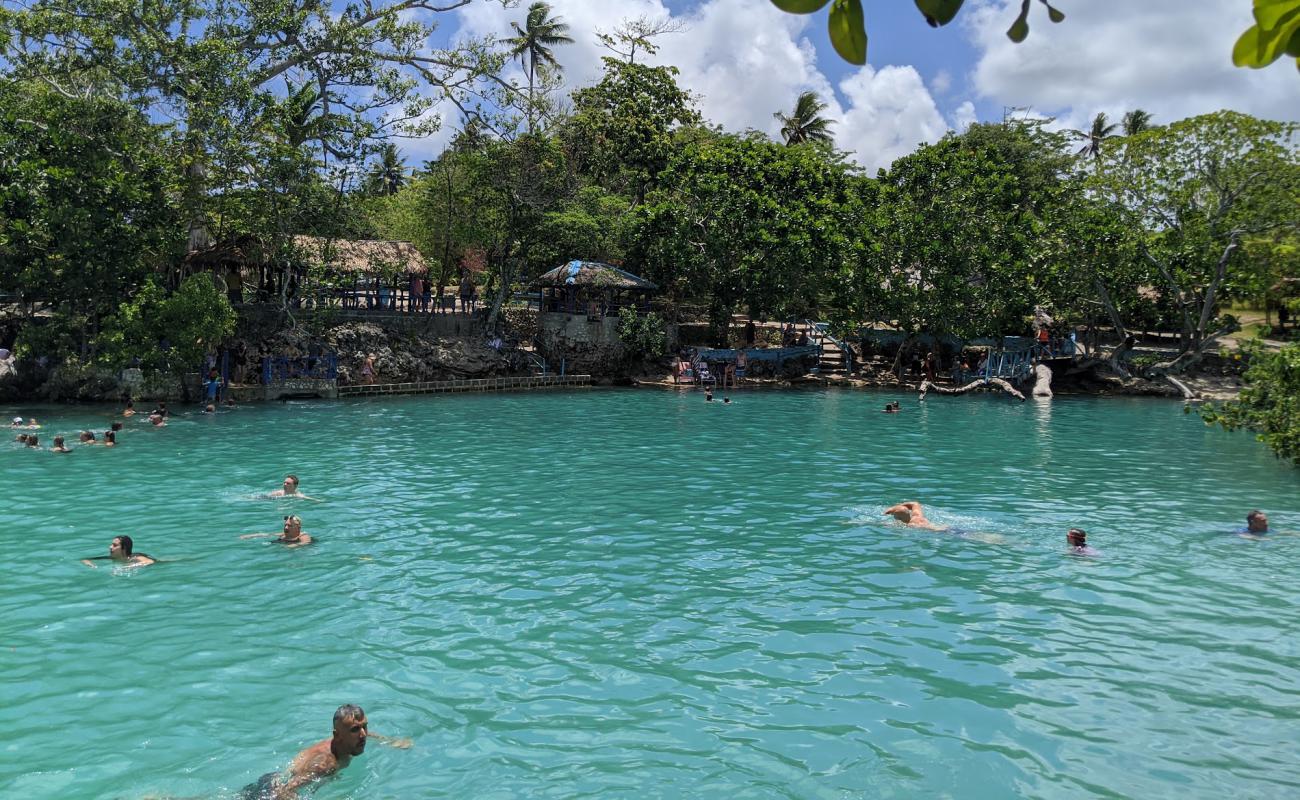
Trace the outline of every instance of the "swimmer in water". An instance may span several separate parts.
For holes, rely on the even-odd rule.
[[[310,497],[298,491],[299,487],[299,478],[293,474],[287,474],[284,479],[283,484],[281,489],[270,492],[266,497],[275,498],[296,498],[320,502],[317,498]]]
[[[21,444],[25,445],[29,438],[29,434],[21,433],[15,438],[15,441]]]
[[[133,401],[129,400],[126,403],[125,409],[122,413],[122,417],[129,417],[134,416],[137,412],[135,411]]]
[[[51,449],[52,452],[61,453],[68,453],[73,451],[65,446],[65,440],[63,436],[55,436],[53,446]]]
[[[713,402],[713,394],[711,390],[706,389],[705,398],[706,402]]]
[[[883,413],[899,413],[900,409],[898,403],[892,402],[887,403],[883,410]]]
[[[888,508],[882,513],[892,516],[897,520],[911,527],[935,531],[947,531],[948,527],[932,523],[925,516],[921,504],[916,501],[904,501]]]
[[[1245,538],[1252,538],[1257,539],[1262,538],[1269,533],[1269,525],[1267,515],[1258,508],[1249,512],[1246,517],[1247,526],[1235,532]]]
[[[83,431],[79,437],[80,443],[87,445],[94,445],[98,443],[93,432],[89,431]]]
[[[1070,554],[1078,555],[1095,556],[1101,553],[1087,545],[1086,536],[1086,531],[1079,528],[1071,528],[1067,533],[1067,547]]]
[[[163,415],[156,413],[151,413],[148,419],[152,426],[156,428],[168,426]]]
[[[130,536],[124,535],[114,537],[110,544],[108,556],[101,556],[84,559],[80,562],[92,568],[98,568],[92,561],[103,560],[109,560],[120,562],[122,566],[137,567],[155,564],[157,560],[145,554],[133,552],[133,542]]]
[[[291,547],[297,547],[311,543],[313,540],[311,536],[303,532],[301,518],[295,515],[284,517],[283,531],[279,534],[271,533],[258,533],[241,535],[239,539],[247,539],[276,537],[276,541]]]
[[[730,405],[732,401],[729,397],[724,397],[723,400],[723,404],[726,405]]]
[[[103,445],[106,447],[112,447],[116,446],[116,435],[114,431],[110,430],[104,432],[104,438]]]
[[[31,448],[39,448],[39,437],[34,434],[27,436],[26,447]]]
[[[368,720],[363,710],[355,705],[348,704],[339,707],[334,714],[332,736],[301,751],[293,760],[284,774],[273,772],[263,776],[256,783],[244,788],[240,796],[242,800],[287,800],[298,797],[299,790],[309,787],[347,767],[353,758],[362,754],[369,739],[400,749],[408,749],[412,741],[404,738],[391,738],[368,732]]]

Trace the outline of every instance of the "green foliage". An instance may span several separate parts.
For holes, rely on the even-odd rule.
[[[1218,424],[1228,430],[1245,428],[1256,431],[1258,439],[1268,445],[1278,457],[1288,459],[1300,467],[1300,344],[1291,344],[1274,353],[1255,346],[1249,353],[1250,366],[1244,374],[1245,387],[1239,400],[1220,404],[1208,404],[1201,409],[1201,415],[1208,424]]]
[[[775,6],[785,12],[797,14],[814,13],[830,3],[828,26],[830,39],[837,53],[848,62],[859,65],[866,64],[867,36],[861,0],[771,0]],[[950,23],[962,7],[964,0],[915,0],[916,6],[930,26],[937,27]],[[1029,31],[1028,20],[1030,0],[1022,0],[1021,9],[1006,35],[1013,41],[1019,43],[1027,37]],[[1049,19],[1054,23],[1062,22],[1066,16],[1046,0],[1038,1],[1047,8]],[[1262,3],[1292,2],[1292,0],[1256,0],[1257,4]]]
[[[1300,0],[1254,0],[1253,13],[1256,23],[1241,35],[1235,44],[1232,55],[1234,64],[1240,67],[1263,68],[1275,62],[1284,55],[1295,59],[1296,67],[1300,70]]]
[[[1300,225],[1300,158],[1294,146],[1295,124],[1262,120],[1234,112],[1223,111],[1177,122],[1119,140],[1108,148],[1090,181],[1092,191],[1108,200],[1130,229],[1140,233],[1139,250],[1148,267],[1147,282],[1168,292],[1181,321],[1183,353],[1194,354],[1214,335],[1213,323],[1224,294],[1240,293],[1256,282],[1249,273],[1258,263],[1241,257],[1241,246],[1249,237]]]
[[[168,294],[157,281],[148,281],[129,302],[122,304],[118,312],[105,326],[103,360],[112,367],[123,367],[138,362],[144,369],[181,373],[196,370],[207,354],[216,350],[222,340],[235,332],[236,316],[225,295],[216,285],[208,273],[187,276],[175,292]]]
[[[37,84],[11,83],[0,89],[0,291],[11,292],[49,309],[50,318],[40,346],[42,355],[54,356],[92,349],[100,322],[150,274],[179,255],[183,232],[172,203],[177,179],[162,132],[129,106],[113,100],[69,98]]]
[[[654,312],[639,315],[635,309],[628,307],[620,311],[618,327],[618,334],[624,348],[625,355],[630,359],[662,360],[668,353],[668,343],[664,320]]]
[[[707,297],[711,326],[717,339],[737,306],[746,305],[752,314],[806,314],[815,309],[846,258],[854,232],[856,196],[851,192],[847,170],[811,148],[787,148],[765,140],[724,135],[688,142],[660,179],[661,188],[650,195],[630,227],[629,257],[673,297]]]

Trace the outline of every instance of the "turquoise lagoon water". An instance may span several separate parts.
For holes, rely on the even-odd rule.
[[[315,795],[320,798],[1224,798],[1300,797],[1300,587],[1300,536],[1251,541],[1227,534],[1253,506],[1270,510],[1274,527],[1300,529],[1300,474],[1248,437],[1210,429],[1165,401],[1066,399],[1020,405],[998,397],[930,398],[845,392],[742,393],[731,408],[670,392],[594,391],[586,393],[406,398],[271,405],[177,418],[163,431],[133,420],[114,451],[91,447],[63,457],[0,444],[0,532],[7,550],[0,603],[0,794],[7,798],[227,797],[329,732],[331,711],[345,701],[363,705],[376,732],[413,738],[409,751],[375,745]],[[882,506],[908,497],[925,501],[936,519],[974,531],[965,537],[911,531],[881,520]],[[164,564],[141,570],[86,569],[76,558],[104,553],[111,535],[125,532]],[[110,421],[108,409],[8,408],[1,413],[50,417],[42,439]],[[237,534],[275,530],[292,510],[319,543],[293,551]],[[292,470],[319,503],[256,499]],[[1064,530],[1083,525],[1102,558],[1064,556]],[[888,399],[904,400],[901,416],[878,413]]]

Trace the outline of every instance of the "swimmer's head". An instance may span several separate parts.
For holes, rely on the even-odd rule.
[[[214,404],[209,404],[205,406],[204,413],[214,413],[216,409]]]
[[[286,494],[290,494],[296,492],[300,482],[298,477],[293,474],[287,474],[284,479],[283,484],[283,489]]]
[[[29,434],[19,434],[16,439],[17,442],[22,443],[26,443],[29,438]]]
[[[116,444],[115,436],[115,432],[111,430],[104,432],[104,439],[106,443],[111,444]]]
[[[26,446],[29,447],[39,447],[39,442],[37,435],[31,435],[27,437]]]
[[[353,756],[359,755],[364,752],[365,747],[368,736],[368,721],[364,712],[358,705],[346,704],[339,707],[336,711],[333,718],[333,743],[337,746],[337,750]]]
[[[1246,518],[1248,531],[1252,533],[1260,533],[1267,532],[1268,528],[1268,519],[1265,513],[1260,510],[1256,509],[1249,512]]]
[[[128,558],[132,556],[133,552],[133,541],[130,536],[126,535],[115,537],[110,544],[109,552],[111,558]]]
[[[1079,528],[1071,528],[1067,533],[1067,542],[1070,547],[1086,547],[1086,531]]]
[[[13,417],[11,425],[15,427],[23,424],[23,417]]]
[[[301,533],[301,529],[302,523],[301,518],[295,515],[284,516],[283,534],[283,538],[288,539],[297,539]]]
[[[911,508],[906,503],[900,503],[885,510],[884,514],[892,516],[898,521],[905,523],[910,523],[913,515]]]
[[[65,440],[63,436],[54,436],[53,444],[55,448],[61,448],[65,447]]]
[[[123,426],[121,422],[113,422],[109,428],[114,432],[122,430]]]

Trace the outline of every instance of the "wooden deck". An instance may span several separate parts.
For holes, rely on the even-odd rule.
[[[338,397],[348,397],[405,394],[452,393],[475,393],[584,388],[592,386],[591,375],[574,375],[562,376],[548,375],[544,376],[528,376],[381,384],[357,384],[338,387]]]

